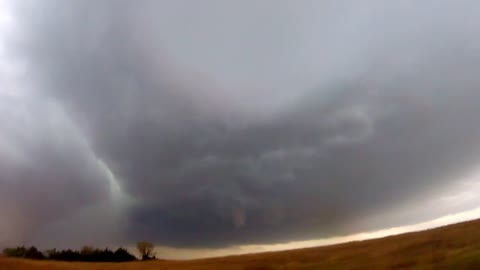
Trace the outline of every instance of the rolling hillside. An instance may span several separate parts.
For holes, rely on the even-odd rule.
[[[261,270],[290,269],[294,270],[335,269],[341,270],[360,269],[448,269],[456,270],[473,269],[480,269],[480,220],[457,224],[421,232],[411,233],[379,239],[315,248],[228,257],[186,261],[159,261],[124,263],[73,263],[46,261],[36,261],[8,258],[0,258],[0,270],[158,270],[164,269],[175,270],[218,270],[222,269],[245,270]]]

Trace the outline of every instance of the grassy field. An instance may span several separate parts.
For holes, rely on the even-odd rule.
[[[46,261],[36,261],[7,258],[0,258],[0,270],[155,270],[159,269],[202,270],[219,270],[223,269],[244,270],[270,270],[281,269],[304,270],[325,269],[329,270],[368,269],[443,269],[462,270],[467,269],[480,270],[480,220],[476,220],[426,231],[406,234],[378,239],[324,247],[266,253],[187,261],[159,261],[124,263],[73,263]]]

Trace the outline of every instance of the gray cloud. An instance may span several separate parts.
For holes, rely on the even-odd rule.
[[[82,1],[23,2],[15,5],[16,31],[9,43],[11,51],[26,68],[33,108],[47,99],[60,109],[53,111],[27,109],[24,114],[31,123],[22,133],[38,133],[34,141],[19,141],[7,132],[0,133],[0,150],[16,161],[3,160],[0,165],[14,181],[1,181],[8,191],[3,208],[44,224],[44,220],[75,215],[79,208],[100,205],[121,205],[118,215],[126,224],[119,234],[129,243],[139,239],[150,239],[159,243],[178,246],[219,246],[231,244],[277,242],[346,233],[345,225],[405,202],[418,198],[418,194],[433,193],[468,172],[478,164],[480,126],[473,124],[480,113],[477,70],[480,66],[475,14],[480,7],[475,1],[439,1],[388,3],[373,1],[358,3],[351,1],[322,2],[316,1],[212,1],[161,1],[99,1],[94,4]],[[24,169],[18,164],[23,157],[30,159],[23,166],[39,163],[39,172],[19,174]],[[15,195],[21,192],[31,192],[35,207],[24,206]],[[112,199],[111,183],[115,180],[121,190],[120,198]],[[23,128],[20,121],[3,121],[13,130]],[[58,115],[64,118],[59,129],[48,120]],[[386,220],[377,227],[397,224]],[[61,209],[43,211],[61,203]],[[79,224],[73,216],[68,224]],[[51,204],[44,199],[48,196],[54,199]],[[412,215],[411,222],[421,219]],[[6,118],[13,119],[7,109]],[[25,232],[36,232],[26,227]]]
[[[66,117],[63,111],[53,103],[36,99],[1,96],[1,123],[2,131],[0,137],[0,170],[2,174],[0,180],[2,188],[0,192],[0,209],[3,217],[0,226],[2,232],[0,239],[1,244],[16,242],[29,243],[37,233],[52,224],[69,218],[82,209],[109,203],[114,196],[109,177],[78,130]]]

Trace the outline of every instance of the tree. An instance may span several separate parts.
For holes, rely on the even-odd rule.
[[[45,259],[63,261],[74,261],[97,262],[119,262],[134,261],[137,259],[134,255],[129,253],[127,249],[123,248],[119,248],[115,251],[113,251],[108,248],[100,249],[88,246],[83,247],[80,251],[68,249],[62,250],[51,249],[44,252],[39,251],[36,247],[33,246],[28,248],[23,246],[22,247],[12,248],[5,248],[2,253],[6,256],[41,260]],[[152,259],[152,255],[153,253],[151,249],[146,249],[147,255],[142,258],[147,259]]]
[[[142,260],[146,260],[155,259],[154,248],[154,244],[149,242],[145,242],[141,241],[143,242],[138,242],[136,246],[141,256]]]
[[[37,249],[37,248],[33,246],[29,248],[28,248],[25,254],[25,257],[31,259],[39,259],[37,260],[45,259],[45,257],[42,252]]]
[[[23,247],[11,248],[6,248],[3,250],[3,254],[6,256],[11,257],[18,257],[22,258],[26,257],[27,250],[26,248],[22,246]]]
[[[6,248],[2,251],[5,256],[12,257],[26,258],[33,259],[44,259],[45,257],[43,253],[39,251],[36,247],[33,246],[28,248],[27,248],[23,246],[22,247],[12,248]]]
[[[95,252],[95,248],[94,248],[90,246],[83,246],[81,250],[80,249],[80,254],[83,256],[87,256],[93,254]]]
[[[115,258],[115,260],[119,262],[126,261],[135,261],[136,259],[136,257],[129,253],[127,249],[121,247],[117,249],[114,254]]]

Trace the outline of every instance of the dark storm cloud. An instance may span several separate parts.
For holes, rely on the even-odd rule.
[[[26,64],[34,95],[40,100],[47,98],[65,110],[77,133],[63,132],[32,145],[21,143],[31,161],[41,160],[46,179],[69,179],[68,184],[52,182],[33,183],[39,173],[15,175],[15,180],[2,183],[10,195],[53,188],[53,203],[65,202],[64,211],[47,211],[57,218],[76,211],[77,207],[99,204],[110,197],[108,175],[94,174],[78,160],[86,153],[103,162],[129,202],[126,210],[127,228],[124,232],[129,242],[145,238],[163,244],[182,246],[200,246],[287,241],[345,233],[344,225],[440,188],[468,172],[478,164],[480,127],[474,121],[480,114],[480,81],[475,73],[480,67],[479,41],[475,36],[475,13],[480,7],[473,1],[434,1],[387,4],[382,1],[319,3],[315,1],[249,1],[245,2],[205,1],[203,5],[192,1],[165,2],[101,1],[41,1],[16,4],[17,32],[10,44],[14,53]],[[31,197],[36,207],[15,206],[28,218],[45,219],[42,210],[51,207],[43,203],[45,194]],[[45,112],[29,112],[38,130],[50,130]],[[22,172],[6,160],[2,171]],[[56,139],[65,140],[54,153],[50,146]],[[262,20],[268,14],[281,25],[271,24]],[[6,196],[5,202],[16,205],[17,199]],[[83,137],[82,145],[70,139]],[[64,198],[64,191],[76,190]],[[391,225],[386,221],[377,227]]]

